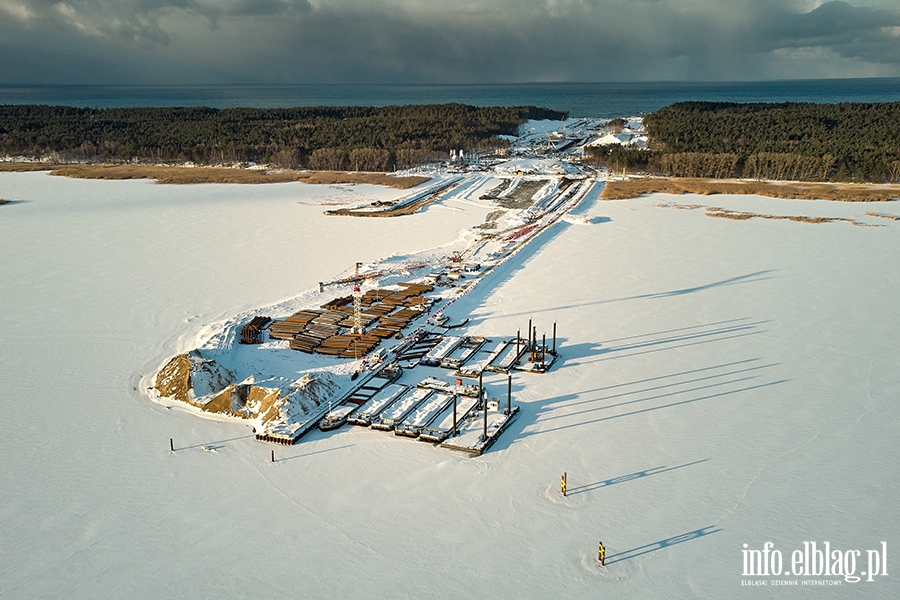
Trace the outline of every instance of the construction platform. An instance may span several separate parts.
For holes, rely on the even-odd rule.
[[[292,445],[318,424],[325,423],[323,430],[339,429],[345,423],[391,433],[395,435],[478,456],[487,451],[518,415],[520,408],[512,404],[512,372],[544,373],[553,365],[557,357],[554,326],[553,348],[533,334],[527,339],[519,337],[496,339],[440,332],[429,329],[416,332],[381,355],[383,362],[364,373],[351,389],[345,391],[339,400],[321,408],[315,417],[296,429],[280,431],[278,427],[255,436],[261,441]],[[497,375],[506,375],[504,399],[489,398],[488,388],[498,389]],[[442,370],[450,371],[451,381],[439,376]],[[494,380],[485,387],[483,381],[485,377]]]
[[[473,456],[479,456],[488,450],[515,418],[519,411],[519,406],[512,406],[508,412],[495,406],[493,410],[489,401],[487,411],[479,410],[473,411],[461,425],[457,434],[449,437],[441,443],[439,447],[465,452]]]

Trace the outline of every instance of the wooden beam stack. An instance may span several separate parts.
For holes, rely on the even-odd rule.
[[[433,290],[433,286],[402,282],[399,290],[376,289],[367,291],[362,297],[361,302],[366,308],[362,313],[362,327],[373,327],[370,331],[360,335],[349,333],[354,324],[353,315],[352,296],[338,297],[323,305],[321,310],[301,310],[280,321],[273,321],[270,326],[270,338],[290,341],[290,349],[306,352],[351,358],[367,354],[377,347],[382,339],[400,334],[401,330],[407,327],[411,320],[422,314],[422,308],[432,300],[421,296]]]
[[[336,298],[321,306],[322,309],[333,310],[347,305],[353,303],[353,295],[349,296],[341,297]]]
[[[260,333],[267,323],[271,322],[271,318],[266,316],[255,316],[253,319],[242,327],[240,343],[243,344],[261,344]]]
[[[271,339],[286,340],[291,340],[306,327],[305,323],[290,322],[286,320],[281,321],[277,320],[272,322],[269,328],[269,336]]]

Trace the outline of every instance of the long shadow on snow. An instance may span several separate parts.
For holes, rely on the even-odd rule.
[[[585,493],[593,491],[616,484],[623,483],[646,477],[671,471],[685,467],[691,466],[708,461],[708,458],[699,460],[672,467],[663,466],[647,469],[626,475],[616,477],[568,489],[566,494],[570,496]]]
[[[550,242],[572,225],[562,221],[558,221],[539,233],[537,237],[500,265],[485,275],[490,281],[479,285],[466,296],[471,307],[469,311],[469,325],[479,324],[485,321],[488,316],[474,316],[477,308],[483,306],[488,297],[493,294],[513,278],[516,273],[524,268],[528,261],[541,251],[542,247]]]
[[[605,421],[684,405],[696,402],[718,398],[786,383],[791,380],[784,379],[776,381],[769,382],[727,391],[679,401],[666,404],[632,411],[628,412],[571,424],[553,428],[529,432],[523,432],[520,436],[525,437],[549,433],[582,426],[594,424]],[[728,382],[728,384],[754,379],[754,377],[747,377]],[[675,394],[666,394],[658,397],[661,397]],[[704,386],[708,388],[714,386]]]
[[[346,444],[346,445],[329,448],[292,456],[277,459],[276,462],[282,462],[306,457],[314,455],[328,452],[343,449],[354,447],[354,444]]]
[[[569,393],[558,396],[545,399],[543,403],[549,405],[554,403],[561,404],[565,403],[571,400],[576,400],[583,395],[626,387],[678,377],[706,372],[722,368],[731,367],[750,363],[761,360],[761,358],[748,359],[715,365],[653,377],[643,379],[629,382],[621,383]]]
[[[678,535],[628,550],[609,555],[605,561],[607,565],[631,559],[669,547],[702,537],[716,533],[723,530],[715,525],[712,525],[689,532]]]
[[[760,364],[761,357],[726,362],[684,371],[569,393],[519,405],[521,413],[492,447],[491,451],[498,451],[509,447],[518,440],[541,433],[548,433],[609,420],[765,388],[786,383],[786,379],[746,385],[780,363]],[[669,350],[678,350],[691,346],[729,340],[764,332],[757,328],[766,321],[749,322],[749,316],[611,339],[610,342],[626,342],[609,348],[601,348],[596,342],[571,345],[559,344],[560,356],[547,374],[540,377],[552,377],[557,370],[613,359]],[[550,420],[571,418],[577,420],[596,412],[680,397],[685,399],[618,414],[576,422],[551,428],[528,431],[529,425],[541,427]],[[567,409],[580,405],[586,405],[583,410],[547,416],[541,416],[558,409]],[[592,398],[585,395],[626,387],[618,393]],[[595,405],[618,398],[626,399],[614,404]],[[636,390],[627,388],[645,383],[656,383]],[[597,358],[583,360],[591,355]],[[724,389],[716,393],[709,392]]]
[[[709,323],[670,329],[661,331],[634,335],[611,339],[602,341],[605,343],[610,343],[636,339],[654,336],[660,336],[667,334],[689,331],[706,327],[721,326],[727,324],[732,324],[749,320],[751,317],[742,317],[740,318],[728,319]]]
[[[547,433],[613,419],[754,390],[787,382],[783,380],[758,384],[628,412],[537,431],[525,431],[529,426],[555,419],[563,419],[639,403],[699,393],[718,388],[742,384],[757,379],[758,375],[749,373],[759,372],[779,364],[750,364],[763,359],[754,358],[727,362],[685,371],[556,396],[542,401],[520,404],[520,414],[492,447],[491,452],[508,448],[517,440],[540,433]],[[747,323],[749,317],[744,317],[644,334],[640,334],[609,340],[613,342],[634,341],[605,350],[592,343],[572,345],[559,344],[560,357],[544,378],[561,369],[617,358],[621,358],[727,340],[760,333],[756,328],[765,321]],[[667,389],[671,391],[570,413],[541,418],[541,415],[557,408],[589,404]],[[586,394],[687,376],[697,375],[691,379],[671,382],[596,398],[583,398]],[[595,356],[609,351],[610,356],[601,356],[592,360],[579,360],[579,357]],[[697,331],[702,327],[717,326],[710,331]],[[667,336],[657,339],[644,339],[659,335]],[[704,384],[688,388],[682,386],[700,383]],[[515,386],[517,391],[525,386],[520,384]]]
[[[621,358],[631,357],[646,354],[690,347],[715,342],[719,342],[759,334],[763,331],[748,331],[748,332],[702,340],[693,342],[645,350],[623,354],[604,356],[590,360],[583,361],[575,364],[581,365]],[[609,352],[601,350],[596,354],[605,354]]]
[[[599,349],[601,353],[606,353],[630,350],[697,339],[751,330],[760,325],[767,323],[769,321],[757,321],[750,323],[738,324],[720,327],[707,331],[684,333],[680,335],[665,337],[604,348]]]
[[[610,340],[605,343],[630,340],[636,340],[631,343],[605,347],[603,342],[592,342],[570,345],[557,344],[561,348],[566,348],[561,354],[566,360],[554,366],[554,371],[569,366],[576,366],[613,358],[634,356],[664,350],[683,348],[710,342],[726,340],[761,333],[755,328],[769,321],[759,321],[743,324],[749,317],[740,318],[653,333],[641,334]],[[617,352],[626,352],[623,354],[585,361],[578,360]],[[664,334],[677,334],[657,338],[637,341],[641,338],[649,338],[653,336],[660,336]],[[710,326],[722,325],[717,328],[705,331],[697,331]],[[648,350],[641,349],[655,346],[667,346]],[[689,342],[674,345],[679,342]],[[627,352],[632,350],[640,350],[634,352]]]
[[[239,436],[227,439],[212,442],[208,442],[186,446],[176,446],[174,451],[206,447],[213,449],[217,449],[223,447],[223,445],[229,442],[245,439],[254,438],[254,434],[247,434],[249,435]]]
[[[547,402],[542,403],[542,411],[548,411],[554,410],[561,405],[566,408],[584,404],[590,404],[670,388],[674,388],[700,382],[730,377],[776,366],[781,363],[772,363],[770,364],[757,366],[691,379],[684,381],[655,386],[637,390],[574,402],[557,402],[556,406],[549,406]],[[756,375],[723,381],[719,381],[686,389],[675,390],[660,394],[593,408],[560,414],[543,418],[540,422],[545,422],[550,420],[571,417],[628,405],[643,402],[709,389],[751,380],[756,378]]]
[[[773,272],[773,270],[764,270],[705,284],[674,290],[617,298],[613,298],[573,303],[566,305],[533,310],[528,312],[506,314],[511,317],[522,316],[531,316],[538,313],[550,312],[605,304],[624,301],[664,298],[698,292],[723,286],[757,282],[772,279],[772,276],[764,277],[762,276]]]

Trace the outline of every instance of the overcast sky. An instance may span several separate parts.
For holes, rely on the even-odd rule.
[[[900,76],[900,2],[894,0],[821,1],[817,0],[63,0],[0,0],[0,83],[188,84],[193,83],[479,83],[677,80],[714,81],[845,77]]]

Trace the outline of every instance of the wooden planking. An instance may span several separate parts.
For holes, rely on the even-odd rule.
[[[255,316],[251,321],[242,327],[240,343],[243,344],[257,344],[261,343],[260,335],[261,331],[271,320],[271,318],[267,316]]]
[[[368,332],[360,335],[349,333],[354,325],[353,296],[337,297],[322,305],[321,309],[303,309],[282,320],[272,322],[269,328],[271,339],[288,340],[291,348],[299,351],[352,358],[367,354],[376,348],[382,339],[398,335],[414,319],[422,315],[422,308],[433,301],[421,295],[434,290],[433,286],[401,282],[398,289],[390,290],[381,288],[367,291],[361,298],[361,303],[365,308],[361,314],[363,328],[369,328]],[[252,339],[252,330],[248,330],[247,340]]]

